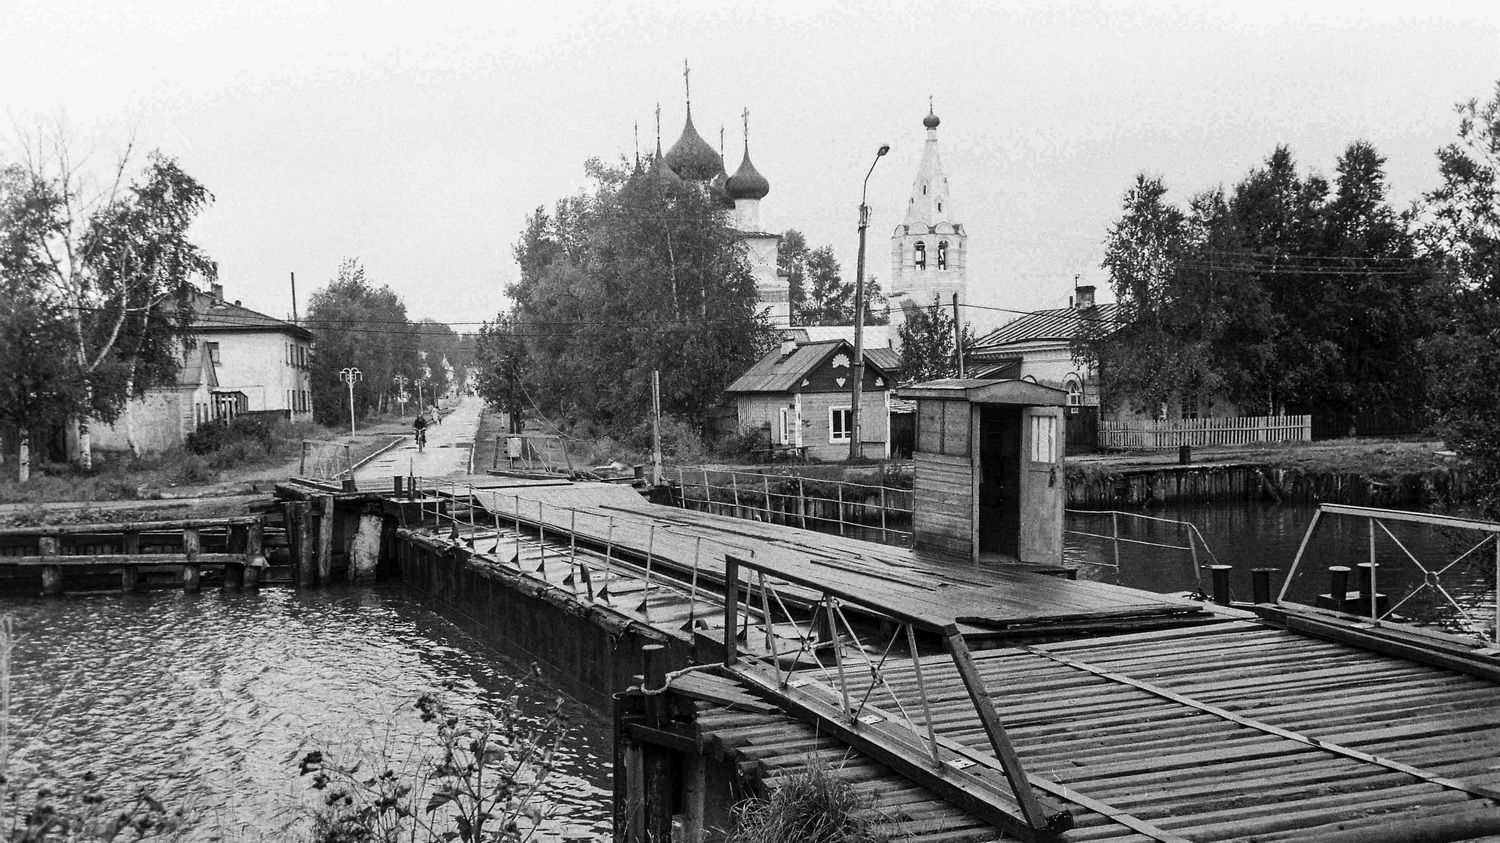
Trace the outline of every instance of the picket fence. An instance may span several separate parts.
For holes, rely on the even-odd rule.
[[[1147,450],[1195,446],[1301,441],[1312,441],[1311,415],[1287,415],[1283,416],[1210,418],[1173,420],[1155,420],[1099,421],[1098,441],[1100,449]]]

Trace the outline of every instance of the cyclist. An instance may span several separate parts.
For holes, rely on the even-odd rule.
[[[416,417],[413,423],[414,435],[419,451],[424,449],[426,440],[426,430],[428,426],[428,422],[424,415],[419,413]]]

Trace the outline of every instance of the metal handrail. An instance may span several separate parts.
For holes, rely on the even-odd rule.
[[[914,536],[913,530],[904,530],[890,525],[893,516],[912,518],[913,508],[900,505],[894,501],[913,494],[913,490],[835,480],[814,480],[820,484],[830,484],[836,486],[837,498],[810,498],[837,503],[839,518],[807,513],[805,501],[810,499],[805,490],[805,479],[799,475],[776,475],[757,472],[741,472],[730,469],[677,466],[677,482],[683,504],[701,502],[707,509],[716,504],[733,505],[735,517],[740,517],[739,512],[746,509],[763,514],[768,523],[772,517],[772,501],[776,499],[804,501],[795,513],[785,511],[784,516],[797,519],[803,529],[807,529],[807,522],[838,525],[840,535],[845,535],[848,528],[871,530],[880,529],[882,543],[887,543],[890,536],[909,542]],[[857,502],[859,507],[880,512],[879,526],[845,519],[844,515],[851,502],[845,498],[845,488],[879,493],[879,503]],[[798,492],[771,492],[771,481],[784,482],[792,479],[797,480]],[[718,485],[709,481],[711,474],[729,475],[730,485]],[[704,498],[689,498],[686,491],[691,488],[704,490]],[[729,500],[715,501],[713,491],[728,493]],[[702,480],[690,483],[688,471],[699,474]],[[748,477],[752,482],[741,487],[739,477]],[[754,502],[759,499],[764,502],[750,507],[745,501]]]
[[[1368,561],[1360,566],[1368,571],[1369,585],[1368,592],[1361,590],[1357,604],[1360,616],[1367,616],[1370,624],[1377,627],[1389,622],[1399,608],[1428,588],[1438,595],[1454,610],[1469,634],[1489,644],[1500,644],[1500,523],[1443,515],[1337,504],[1322,504],[1314,514],[1300,545],[1276,602],[1284,603],[1293,580],[1324,515],[1366,518],[1368,535]],[[1494,549],[1495,615],[1493,623],[1480,631],[1471,624],[1470,611],[1464,608],[1442,584],[1442,576],[1462,562],[1491,544]],[[1425,564],[1391,532],[1387,523],[1402,522],[1482,533],[1483,537],[1461,554],[1441,566]],[[1400,600],[1381,611],[1377,555],[1377,526],[1400,552],[1396,558],[1409,560],[1423,575],[1422,580]],[[1342,596],[1330,594],[1330,599],[1342,599]]]
[[[1091,563],[1118,569],[1120,565],[1119,548],[1120,543],[1146,546],[1172,550],[1185,550],[1189,552],[1193,569],[1194,581],[1202,585],[1201,567],[1198,552],[1200,545],[1215,566],[1220,563],[1196,525],[1190,521],[1152,516],[1115,510],[1094,510],[1066,509],[1065,513],[1077,515],[1111,515],[1111,535],[1106,535],[1079,530],[1065,529],[1065,534],[1111,540],[1114,546],[1114,563],[1100,562]],[[1187,545],[1175,545],[1121,537],[1119,533],[1119,520],[1121,516],[1139,520],[1174,525],[1187,530]]]

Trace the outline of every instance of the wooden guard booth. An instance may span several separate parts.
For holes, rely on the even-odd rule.
[[[913,530],[915,547],[978,561],[981,556],[1038,564],[1061,565],[1065,489],[1063,448],[1065,391],[1022,380],[941,379],[900,388],[898,397],[917,401]]]

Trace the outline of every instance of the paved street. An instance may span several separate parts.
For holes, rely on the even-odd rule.
[[[392,476],[409,474],[421,477],[463,476],[469,474],[470,455],[479,424],[483,401],[471,396],[462,399],[452,412],[443,417],[442,423],[428,426],[426,448],[419,453],[413,438],[409,435],[404,443],[374,459],[357,470],[354,477],[360,488],[372,488],[379,484],[390,485]]]

